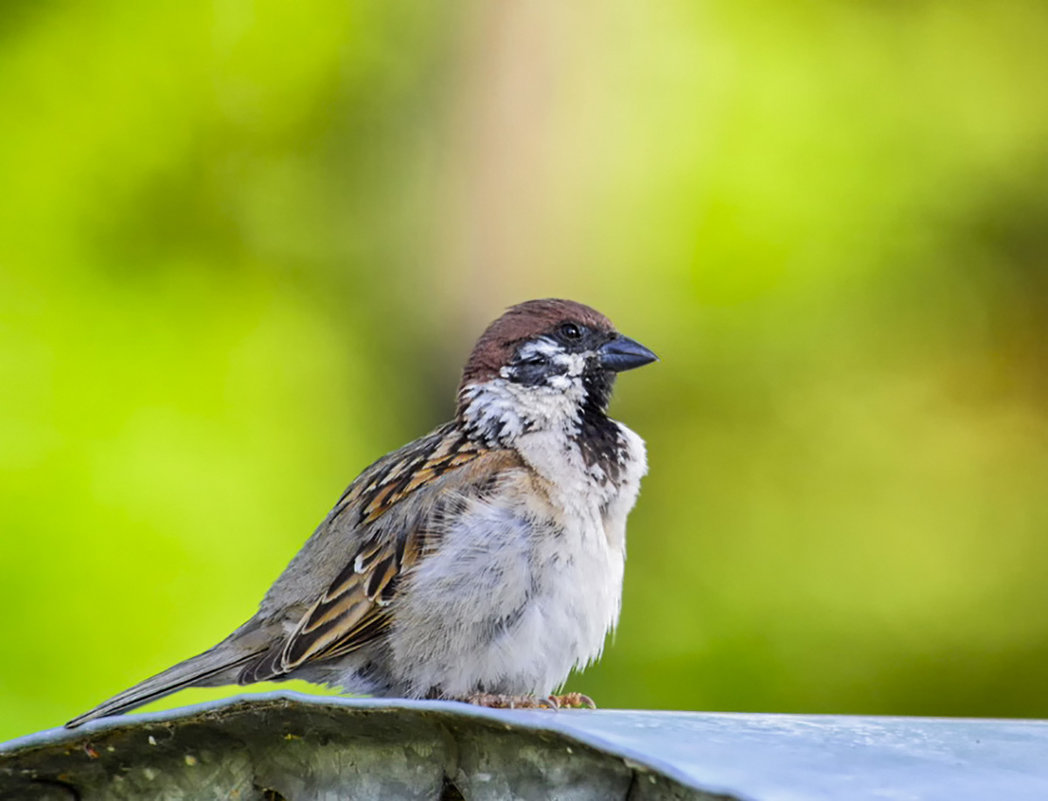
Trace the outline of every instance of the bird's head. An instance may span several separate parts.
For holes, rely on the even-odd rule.
[[[458,416],[470,434],[490,444],[507,444],[524,432],[555,428],[578,429],[586,415],[603,415],[606,411],[616,373],[656,361],[655,354],[635,341],[618,333],[608,318],[588,306],[564,299],[531,300],[512,307],[485,329],[466,364],[458,394]]]

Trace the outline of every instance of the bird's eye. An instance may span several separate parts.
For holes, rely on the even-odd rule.
[[[581,339],[582,333],[578,325],[569,322],[561,325],[560,330],[561,335],[566,339],[573,340]]]

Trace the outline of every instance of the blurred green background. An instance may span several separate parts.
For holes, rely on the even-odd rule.
[[[662,356],[661,364],[622,377],[612,411],[648,439],[651,471],[632,519],[622,622],[600,665],[569,682],[607,706],[720,710],[1048,717],[1048,335],[1048,7],[1038,2],[606,2],[455,3],[240,0],[6,3],[0,17],[0,605],[5,610],[0,678],[0,739],[59,724],[122,688],[216,642],[251,615],[264,591],[363,465],[450,417],[458,370],[476,334],[508,304],[551,294],[589,302]],[[170,707],[224,693],[189,690],[162,703]]]

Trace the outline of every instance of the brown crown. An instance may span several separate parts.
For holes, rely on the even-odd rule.
[[[553,334],[558,326],[566,322],[571,322],[609,333],[616,330],[609,319],[591,307],[570,300],[556,299],[529,300],[509,308],[504,314],[489,325],[477,342],[464,368],[461,386],[471,383],[482,382],[497,376],[501,367],[509,363],[520,343],[543,334]]]

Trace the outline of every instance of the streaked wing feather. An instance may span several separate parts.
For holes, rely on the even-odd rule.
[[[398,531],[379,534],[363,540],[349,557],[345,567],[306,614],[279,649],[279,656],[271,652],[257,665],[260,670],[270,669],[277,675],[289,672],[307,663],[346,655],[379,637],[392,622],[391,608],[400,576],[415,563],[425,544],[428,520],[420,519]],[[447,425],[373,465],[354,482],[335,508],[338,515],[358,513],[356,526],[369,528],[393,507],[442,476],[465,466],[486,453],[469,440],[453,425]]]

